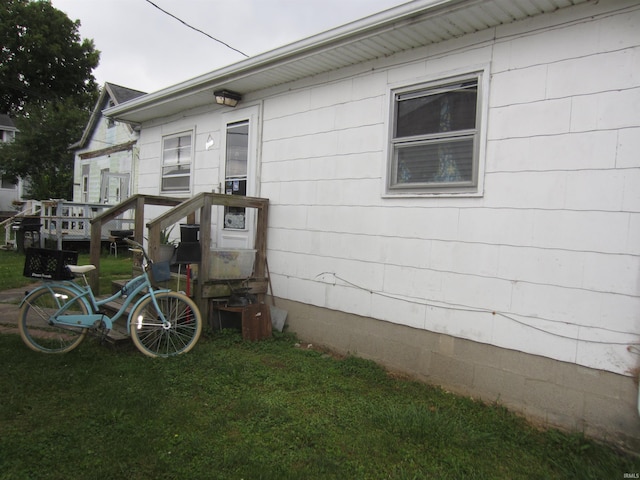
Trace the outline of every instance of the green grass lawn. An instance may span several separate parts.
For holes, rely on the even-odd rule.
[[[106,348],[92,339],[67,355],[49,356],[28,350],[17,335],[0,335],[0,479],[292,479],[614,479],[640,471],[640,461],[574,434],[537,430],[503,408],[455,396],[435,387],[391,376],[373,362],[351,357],[336,359],[324,353],[295,346],[295,338],[285,333],[263,342],[244,342],[236,331],[205,335],[191,353],[170,359],[149,359],[132,348]]]
[[[35,281],[23,276],[23,272],[26,255],[12,251],[0,251],[0,291],[25,286],[35,282]],[[111,281],[117,279],[122,279],[131,278],[132,274],[132,263],[131,258],[126,255],[120,255],[117,259],[113,256],[104,254],[101,258],[100,267],[101,271],[100,280],[100,292],[105,294],[111,291]],[[90,263],[88,254],[79,254],[78,260],[78,264],[82,265]]]

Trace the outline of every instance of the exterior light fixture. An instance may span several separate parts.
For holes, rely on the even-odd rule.
[[[215,100],[217,104],[224,105],[231,107],[235,107],[242,98],[241,94],[229,90],[223,89],[225,90],[219,90],[214,92]]]

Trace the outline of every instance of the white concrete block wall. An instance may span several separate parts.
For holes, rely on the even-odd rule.
[[[292,300],[456,336],[624,374],[636,364],[623,343],[640,340],[640,271],[640,122],[640,9],[631,2],[598,2],[567,9],[385,59],[270,90],[264,98],[254,93],[261,105],[260,195],[270,199],[268,246],[274,294]],[[390,89],[441,78],[470,69],[487,68],[490,75],[483,195],[476,198],[386,198],[382,194],[388,144]],[[193,194],[218,187],[221,157],[219,113],[203,110],[144,126],[140,140],[139,193],[158,194],[162,136],[188,130],[195,131]],[[592,342],[598,338],[612,339],[613,345]],[[203,147],[210,134],[214,141],[213,149]]]
[[[495,139],[487,141],[487,158],[491,160],[486,166],[487,176],[494,172],[516,172],[577,170],[616,167],[616,152],[620,160],[617,167],[622,167],[627,164],[632,166],[634,162],[630,157],[630,152],[634,147],[635,140],[629,135],[624,135],[625,130],[598,131],[527,138]]]
[[[618,131],[617,139],[618,141],[616,153],[616,166],[619,168],[637,168],[640,161],[638,157],[638,153],[640,150],[640,127],[630,127]]]
[[[157,195],[160,193],[160,177],[161,159],[162,135],[159,128],[155,127],[151,128],[143,128],[138,143],[140,151],[138,178],[138,194]]]
[[[375,69],[348,69],[328,74],[316,85],[307,80],[263,101],[262,194],[270,199],[269,260],[275,294],[296,301],[407,325],[628,375],[638,362],[625,346],[640,339],[640,188],[640,116],[640,9],[632,2],[585,4],[377,62]],[[483,197],[475,198],[382,198],[388,139],[390,89],[462,72],[470,66],[490,66],[489,103]]]

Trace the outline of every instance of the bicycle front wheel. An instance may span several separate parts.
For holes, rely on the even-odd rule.
[[[200,336],[202,329],[202,321],[201,314],[195,302],[185,295],[177,292],[163,292],[154,295],[159,311],[155,307],[152,297],[147,297],[135,308],[130,318],[130,328],[132,340],[138,349],[146,355],[153,357],[168,357],[188,352],[194,347]]]
[[[18,326],[21,337],[25,344],[34,351],[49,353],[66,353],[78,346],[86,335],[86,328],[63,325],[56,323],[54,316],[60,309],[69,304],[64,313],[70,315],[81,314],[85,315],[89,313],[84,302],[80,300],[74,301],[77,296],[75,291],[63,285],[56,285],[35,290],[26,297],[20,310]]]

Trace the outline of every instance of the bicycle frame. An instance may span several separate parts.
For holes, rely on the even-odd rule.
[[[148,272],[144,269],[142,274],[129,281],[122,290],[107,298],[101,300],[97,300],[91,288],[86,281],[84,286],[71,281],[48,281],[36,289],[48,289],[55,296],[59,295],[54,292],[55,286],[63,286],[75,292],[76,296],[60,308],[50,319],[54,323],[66,326],[92,328],[97,321],[103,322],[105,329],[112,330],[114,322],[118,320],[126,311],[129,306],[135,301],[131,311],[134,312],[139,303],[150,297],[160,316],[162,321],[166,321],[158,305],[155,297],[157,293],[169,292],[171,289],[154,289],[149,278]],[[126,292],[127,298],[114,316],[110,317],[104,313],[100,313],[100,308],[106,304],[124,296],[126,287],[135,285],[134,289]],[[77,301],[83,302],[87,308],[88,314],[77,314],[69,315],[64,313]],[[127,323],[127,333],[130,334],[132,317],[130,312]],[[149,291],[141,297],[136,297],[147,287]],[[21,302],[20,306],[28,300],[28,296]]]
[[[126,283],[120,290],[106,298],[97,299],[85,275],[97,269],[94,265],[66,265],[67,270],[76,277],[73,281],[51,278],[27,294],[20,305],[18,328],[21,338],[32,351],[53,354],[67,353],[77,347],[89,333],[105,340],[119,318],[127,318],[126,330],[137,350],[150,357],[169,357],[189,352],[196,344],[202,332],[202,315],[196,302],[183,293],[166,288],[154,288],[151,282],[152,277],[157,281],[169,280],[171,276],[164,265],[156,268],[141,244],[128,237],[128,231],[123,231],[122,239],[132,247],[131,251],[142,255],[143,272]],[[113,305],[109,303],[121,297],[122,304]],[[106,311],[116,311],[111,317]],[[78,281],[78,277],[82,277],[85,283]],[[124,313],[131,308],[131,314]],[[55,277],[64,277],[56,273]]]

